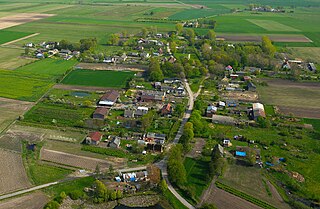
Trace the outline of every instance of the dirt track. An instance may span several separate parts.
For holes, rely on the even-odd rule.
[[[7,42],[1,45],[2,46],[4,46],[12,44],[16,42],[30,38],[36,36],[40,34],[41,33],[35,33],[33,34],[32,34],[28,36],[23,37],[9,42]]]
[[[0,208],[3,209],[15,209],[19,208],[28,209],[42,209],[47,202],[48,200],[47,196],[45,195],[41,192],[37,192],[33,193],[22,196],[1,202],[0,203]]]
[[[0,18],[0,30],[3,29],[15,26],[20,25],[25,23],[34,21],[49,17],[54,16],[54,14],[49,14],[31,13],[21,13],[13,15],[12,15]]]

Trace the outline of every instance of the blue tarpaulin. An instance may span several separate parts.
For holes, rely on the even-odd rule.
[[[245,157],[246,156],[246,152],[236,151],[236,156]]]

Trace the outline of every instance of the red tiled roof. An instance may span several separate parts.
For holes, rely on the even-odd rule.
[[[100,141],[103,135],[104,134],[102,134],[99,132],[93,132],[89,133],[88,137],[92,138],[91,139],[91,140],[96,141]]]

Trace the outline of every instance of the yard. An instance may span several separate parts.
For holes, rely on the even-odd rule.
[[[116,71],[105,71],[85,70],[74,70],[61,82],[64,84],[72,85],[89,86],[106,87],[113,88],[125,88],[127,85],[130,79],[134,76],[134,72]]]

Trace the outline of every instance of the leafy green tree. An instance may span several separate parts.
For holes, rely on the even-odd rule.
[[[183,164],[182,151],[182,146],[178,144],[178,145],[173,146],[170,150],[168,161],[168,171],[169,177],[172,183],[176,185],[181,188],[186,184],[187,180],[187,176],[185,168]]]
[[[274,45],[273,45],[271,41],[267,36],[263,36],[262,39],[262,48],[263,52],[267,53],[270,57],[274,57],[274,55],[276,51],[276,49]]]
[[[153,58],[150,59],[149,69],[148,74],[149,72],[149,79],[152,81],[159,81],[163,80],[164,76],[162,71],[160,67],[160,64],[158,60],[159,59]]]
[[[177,34],[181,34],[183,30],[183,26],[182,23],[177,23],[175,27],[176,31]]]
[[[106,199],[107,199],[109,198],[105,198],[108,197],[108,191],[106,187],[101,181],[97,180],[93,183],[95,184],[94,197]]]
[[[141,34],[143,38],[146,38],[148,34],[149,33],[147,28],[142,28],[141,30]]]
[[[189,42],[191,44],[189,45],[194,45],[195,41],[195,34],[194,30],[189,28],[190,29],[186,29],[185,32],[185,36]]]
[[[160,190],[163,194],[168,188],[168,186],[165,180],[163,179],[162,179],[159,185]]]
[[[216,39],[216,34],[214,30],[209,30],[207,34],[207,38],[212,41],[215,41]]]
[[[59,209],[60,208],[60,204],[58,202],[54,201],[52,201],[48,202],[45,206],[44,209]]]
[[[143,131],[146,131],[150,126],[151,125],[154,118],[154,116],[155,112],[153,111],[149,111],[147,114],[143,115],[141,120],[142,126]]]
[[[109,38],[109,43],[112,45],[119,45],[119,41],[120,39],[118,34],[111,34]]]

